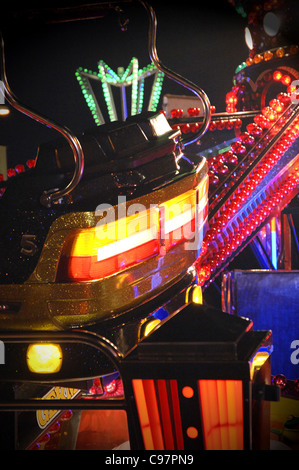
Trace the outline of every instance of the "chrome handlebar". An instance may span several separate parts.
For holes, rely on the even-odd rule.
[[[84,168],[84,155],[82,147],[77,137],[66,127],[62,126],[39,114],[27,106],[23,105],[17,98],[11,90],[7,79],[5,61],[4,39],[1,34],[1,47],[2,51],[1,58],[1,69],[2,73],[1,76],[3,84],[5,98],[13,107],[22,113],[39,122],[59,132],[69,143],[73,152],[75,163],[75,168],[73,176],[68,185],[64,189],[44,191],[40,199],[41,204],[47,207],[51,207],[52,203],[70,194],[78,184],[82,176]]]
[[[157,22],[157,17],[152,7],[145,1],[139,0],[146,10],[149,18],[149,42],[148,44],[150,57],[155,66],[169,78],[186,88],[197,96],[203,104],[204,110],[204,118],[202,126],[196,134],[193,134],[192,138],[187,140],[182,140],[183,145],[189,145],[199,140],[205,133],[208,129],[211,119],[210,100],[204,91],[192,82],[171,70],[161,63],[158,56],[156,46]]]

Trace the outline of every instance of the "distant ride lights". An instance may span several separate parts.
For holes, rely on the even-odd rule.
[[[237,141],[231,144],[232,149],[209,159],[210,202],[209,207],[210,214],[214,213],[218,203],[227,193],[231,195],[225,199],[225,203],[211,218],[208,231],[204,240],[202,252],[197,264],[199,271],[199,285],[203,286],[211,281],[217,270],[224,269],[230,258],[246,241],[270,215],[274,211],[285,206],[299,183],[299,171],[297,159],[289,167],[286,171],[277,174],[273,181],[267,183],[260,196],[246,209],[246,204],[258,186],[266,177],[299,136],[299,120],[289,94],[281,93],[276,98],[270,101],[269,106],[263,108],[261,113],[254,117],[254,122],[247,125],[247,132],[241,133]],[[242,183],[232,192],[235,182],[231,179],[224,187],[221,182],[235,164],[235,177]],[[269,141],[276,136],[275,144],[267,148]],[[214,190],[219,186],[218,192]],[[284,125],[287,126],[283,132]]]
[[[254,109],[258,110],[262,107],[265,107],[270,88],[281,84],[283,91],[291,94],[292,101],[298,100],[299,79],[299,74],[294,70],[290,68],[282,66],[272,71],[268,69],[259,75],[259,77],[255,82],[251,79],[243,74],[237,74],[234,79],[234,85],[231,91],[226,94],[226,113],[232,113]]]

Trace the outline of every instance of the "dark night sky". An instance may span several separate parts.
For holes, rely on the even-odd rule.
[[[125,7],[130,19],[128,30],[124,32],[120,31],[116,15],[111,13],[105,19],[101,19],[35,27],[32,31],[11,30],[6,42],[7,72],[10,86],[22,102],[59,123],[67,126],[76,133],[95,125],[75,77],[75,71],[80,66],[96,71],[98,60],[102,59],[115,70],[120,66],[126,67],[133,56],[138,57],[140,68],[150,63],[147,48],[147,34],[148,24],[146,12],[140,4],[133,6],[129,5]],[[177,2],[169,3],[160,2],[154,3],[158,19],[158,33],[157,42],[158,54],[162,62],[170,68],[196,83],[203,88],[218,111],[225,111],[225,95],[231,88],[235,68],[248,57],[248,51],[244,39],[244,28],[247,22],[224,0],[204,7],[202,2],[183,2],[178,7]],[[29,158],[35,158],[38,142],[48,141],[57,137],[57,133],[12,110],[10,117],[0,120],[0,145],[7,145],[9,167],[24,162]],[[162,94],[169,93],[186,94],[186,90],[165,78]]]

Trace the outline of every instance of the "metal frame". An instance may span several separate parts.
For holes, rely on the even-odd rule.
[[[77,137],[66,127],[60,125],[55,122],[31,109],[31,108],[22,104],[11,90],[7,79],[5,63],[5,59],[4,40],[2,35],[0,35],[1,46],[2,52],[1,56],[2,66],[2,79],[4,86],[4,93],[7,100],[14,108],[32,119],[57,131],[67,140],[72,150],[75,162],[75,170],[72,179],[66,187],[60,190],[55,190],[45,191],[42,195],[40,199],[41,204],[47,207],[51,207],[52,202],[59,200],[72,192],[76,187],[80,181],[84,170],[84,155],[82,147]]]
[[[197,133],[183,141],[182,140],[183,145],[189,145],[198,141],[206,132],[208,130],[211,119],[211,111],[209,98],[203,90],[192,82],[166,67],[160,60],[157,53],[156,43],[157,25],[157,18],[154,10],[148,3],[142,0],[139,0],[146,10],[149,18],[149,31],[148,36],[149,40],[148,47],[150,57],[155,66],[169,78],[190,91],[196,95],[203,104],[204,118],[202,126]]]

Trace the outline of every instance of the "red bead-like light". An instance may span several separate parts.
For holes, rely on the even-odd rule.
[[[30,167],[30,169],[35,167],[36,161],[34,159],[30,159],[28,160],[27,160],[26,164],[29,169]]]
[[[187,112],[188,112],[188,115],[191,116],[198,116],[200,113],[200,108],[198,107],[190,107]]]
[[[179,109],[177,107],[176,109],[172,109],[171,111],[171,115],[172,117],[176,117],[179,118],[183,116],[183,109]]]
[[[16,174],[16,173],[15,169],[11,168],[10,167],[7,171],[7,175],[9,178],[15,176]]]
[[[211,121],[209,125],[209,130],[211,131],[215,131],[217,129],[217,125],[216,121]]]
[[[284,110],[285,106],[284,106],[283,102],[282,102],[277,99],[274,99],[270,101],[269,106],[278,113],[280,113]]]
[[[21,173],[25,171],[25,168],[23,164],[20,164],[16,165],[15,169],[17,173]]]

